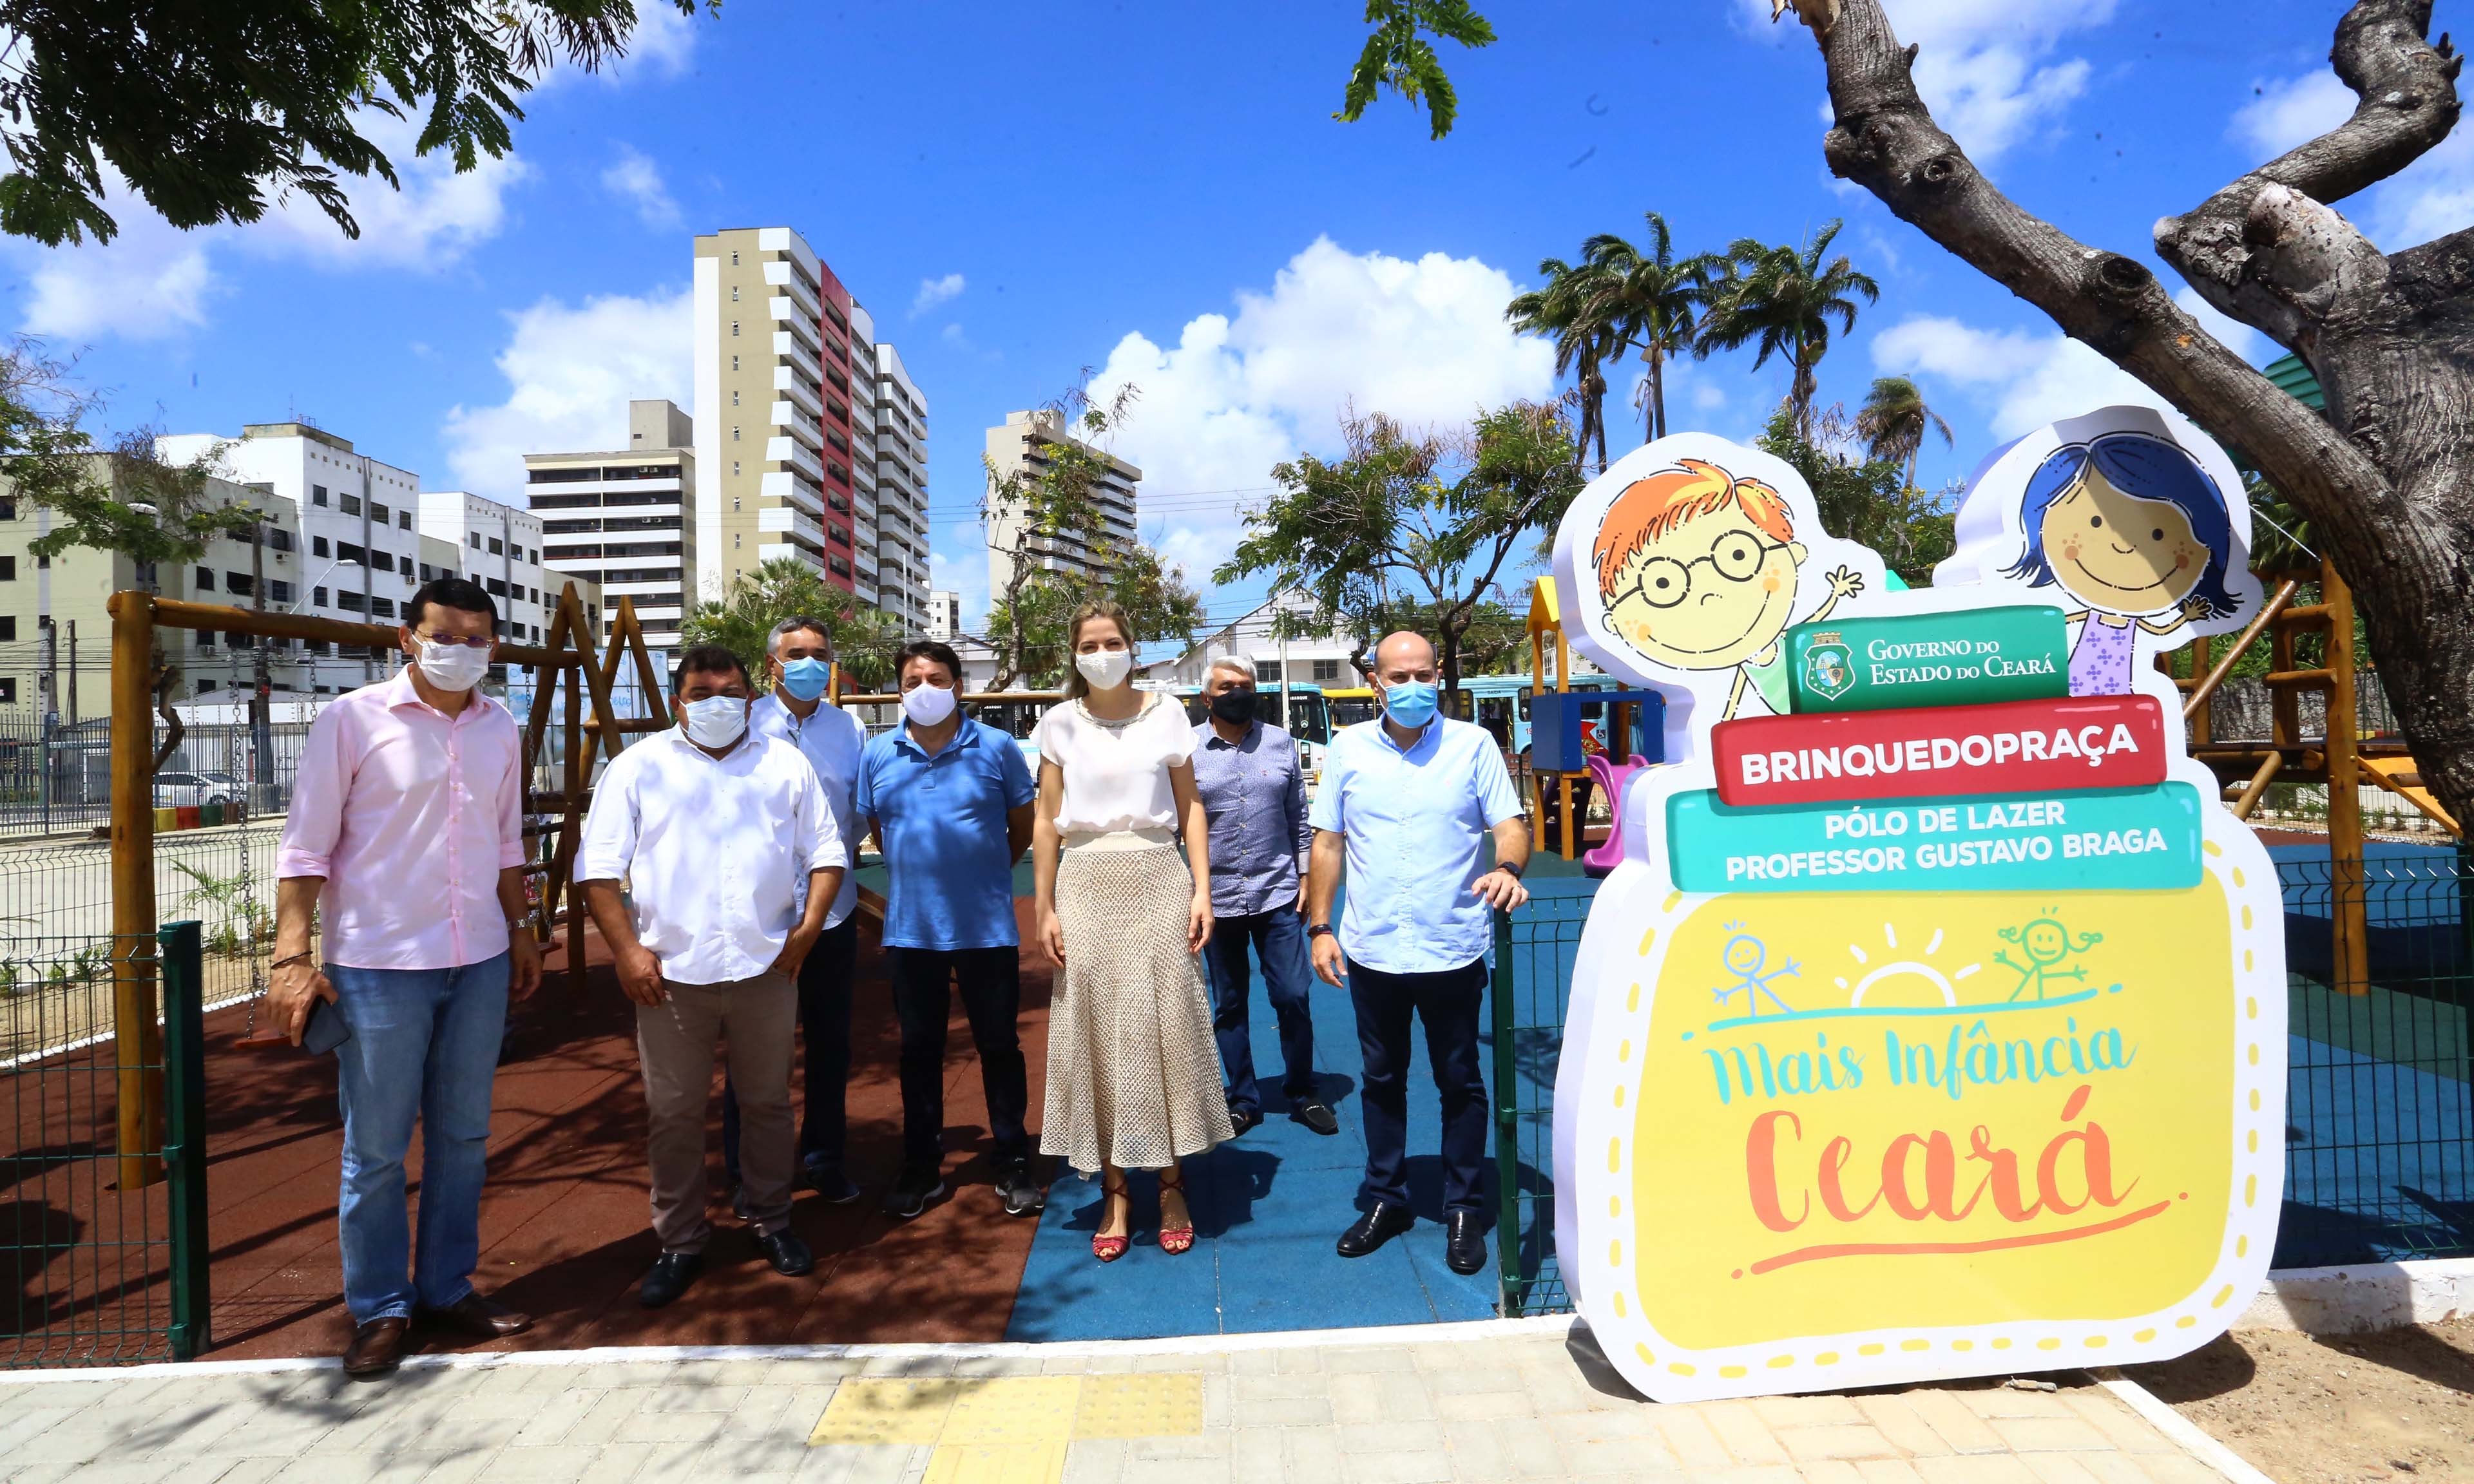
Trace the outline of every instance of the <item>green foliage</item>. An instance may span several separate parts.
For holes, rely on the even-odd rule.
[[[1870,276],[1855,269],[1846,254],[1824,260],[1843,223],[1834,219],[1800,246],[1771,246],[1746,236],[1728,248],[1725,272],[1710,285],[1709,307],[1694,347],[1697,356],[1754,346],[1756,371],[1775,355],[1786,360],[1793,372],[1788,399],[1798,439],[1812,442],[1812,410],[1818,388],[1816,371],[1829,347],[1833,320],[1840,334],[1852,334],[1859,299],[1868,303],[1878,301],[1879,286]]]
[[[118,227],[101,203],[107,190],[121,183],[180,228],[259,221],[272,202],[296,193],[313,202],[349,236],[357,236],[344,178],[376,176],[398,186],[395,165],[361,131],[369,115],[420,116],[416,153],[448,152],[459,172],[510,148],[510,124],[523,116],[515,100],[560,59],[590,70],[621,54],[638,18],[638,0],[148,0],[62,4],[56,0],[0,0],[0,30],[10,35],[10,67],[0,74],[0,109],[12,169],[0,179],[0,231],[51,244],[113,238]],[[643,0],[693,15],[696,0]]]
[[[1061,683],[1066,666],[1067,626],[1073,611],[1086,602],[1104,598],[1121,605],[1134,627],[1133,643],[1188,639],[1203,619],[1203,600],[1145,543],[1117,537],[1106,525],[1099,486],[1111,470],[1104,443],[1128,414],[1139,394],[1131,385],[1121,389],[1106,406],[1094,405],[1087,395],[1087,368],[1080,382],[1044,408],[1060,436],[1043,441],[1039,459],[1008,471],[984,459],[988,489],[982,509],[983,528],[994,532],[1001,516],[1011,525],[1009,579],[992,599],[985,636],[998,655],[992,688],[1005,690],[1027,676],[1043,688]],[[1088,552],[1099,575],[1050,567],[1042,558],[1046,550],[1076,548]]]
[[[1909,378],[1900,376],[1878,377],[1869,389],[1866,400],[1855,419],[1855,431],[1864,442],[1868,458],[1904,464],[1906,484],[1912,488],[1920,451],[1928,432],[1937,432],[1947,447],[1955,443],[1949,423],[1927,405],[1920,388]]]
[[[1422,102],[1428,111],[1433,140],[1445,138],[1456,120],[1457,95],[1427,35],[1471,48],[1485,47],[1496,39],[1491,24],[1465,0],[1368,0],[1365,20],[1373,28],[1346,83],[1343,108],[1332,117],[1353,123],[1387,87],[1415,107]]]
[[[1676,260],[1667,225],[1660,212],[1645,212],[1651,246],[1645,253],[1618,234],[1592,235],[1584,245],[1584,259],[1593,274],[1591,314],[1608,323],[1620,347],[1637,347],[1646,372],[1638,399],[1647,435],[1652,441],[1667,432],[1663,395],[1663,363],[1694,346],[1703,310],[1710,301],[1711,284],[1722,269],[1722,261],[1707,253]]]
[[[1556,352],[1556,375],[1573,377],[1581,422],[1573,443],[1576,466],[1594,442],[1600,470],[1608,465],[1604,407],[1607,386],[1602,368],[1609,362],[1620,360],[1627,347],[1606,309],[1606,269],[1586,259],[1577,266],[1550,256],[1538,265],[1545,287],[1516,295],[1506,307],[1506,319],[1516,331],[1551,337]]]
[[[1516,403],[1483,414],[1471,428],[1456,436],[1414,435],[1381,413],[1351,417],[1343,425],[1346,453],[1336,462],[1305,454],[1272,470],[1280,492],[1247,519],[1247,536],[1214,578],[1223,585],[1260,575],[1310,595],[1317,608],[1316,625],[1341,624],[1358,637],[1358,669],[1368,649],[1386,632],[1413,628],[1436,638],[1445,685],[1456,688],[1469,634],[1486,621],[1499,573],[1523,540],[1555,525],[1583,484],[1574,431],[1558,404]]]
[[[1875,456],[1856,457],[1851,450],[1860,446],[1853,426],[1835,406],[1819,415],[1817,443],[1800,438],[1792,410],[1783,405],[1774,412],[1758,445],[1792,466],[1812,491],[1824,528],[1834,537],[1856,541],[1880,553],[1886,566],[1913,586],[1928,586],[1932,567],[1954,551],[1955,490],[1928,493],[1912,488],[1898,461]]]
[[[210,952],[229,957],[251,951],[259,944],[272,941],[275,926],[272,906],[257,899],[255,876],[245,863],[240,871],[229,876],[212,875],[180,859],[166,856],[165,862],[190,879],[194,887],[183,896],[182,906],[206,909],[201,913],[206,934],[205,946]]]
[[[734,578],[721,600],[701,603],[681,626],[683,644],[718,644],[736,654],[764,686],[768,640],[775,627],[792,617],[813,618],[824,623],[848,683],[863,693],[889,689],[893,683],[894,658],[905,639],[896,620],[858,603],[852,594],[828,586],[816,570],[789,557],[776,557]]]

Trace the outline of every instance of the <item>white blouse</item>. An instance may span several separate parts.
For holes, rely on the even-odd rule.
[[[1129,831],[1175,831],[1178,822],[1169,768],[1191,759],[1195,738],[1181,705],[1153,693],[1137,716],[1117,724],[1095,719],[1079,700],[1062,703],[1048,709],[1031,736],[1043,764],[1053,762],[1063,772],[1063,788],[1055,822],[1060,833],[1069,837]]]

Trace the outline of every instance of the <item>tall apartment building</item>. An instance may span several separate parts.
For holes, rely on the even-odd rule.
[[[1137,467],[1068,434],[1062,418],[1054,408],[1008,413],[1005,424],[986,430],[986,458],[998,476],[1018,472],[1033,477],[1050,464],[1050,450],[1065,445],[1097,454],[1105,468],[1094,490],[1107,539],[1128,543],[1136,539],[1137,489],[1143,473]],[[1015,550],[1023,522],[1021,512],[992,498],[987,522],[990,593],[993,598],[1006,592],[1013,581]],[[1096,577],[1107,570],[1104,556],[1075,537],[1030,537],[1027,549],[1038,567]]]
[[[528,504],[541,520],[543,583],[555,593],[570,576],[597,586],[602,611],[596,637],[606,637],[608,611],[622,596],[631,599],[649,650],[676,649],[685,616],[706,595],[717,597],[722,589],[702,574],[703,511],[716,500],[700,488],[694,423],[667,399],[630,401],[628,447],[612,451],[526,454]]]
[[[182,465],[211,453],[216,473],[236,483],[262,486],[273,495],[292,502],[299,514],[304,571],[291,610],[351,622],[399,623],[401,604],[418,587],[420,479],[413,472],[356,452],[351,442],[305,422],[245,424],[237,441],[207,434],[169,435],[157,440],[158,456]],[[308,641],[304,668],[313,694],[348,690],[382,678],[393,668],[389,651]]]
[[[961,632],[960,594],[951,590],[933,590],[929,594],[923,628],[927,637],[950,643]]]
[[[704,483],[696,521],[699,584],[717,597],[733,578],[776,558],[789,558],[820,573],[830,586],[858,593],[853,441],[866,414],[855,419],[849,292],[797,232],[786,227],[732,229],[694,238],[695,397],[696,453]]]
[[[925,628],[931,556],[926,463],[926,400],[892,344],[879,341],[871,348],[872,429],[863,443],[872,445],[872,455],[873,490],[861,492],[858,536],[867,565],[873,568],[875,595],[860,594],[900,622],[906,633],[916,634]],[[854,324],[861,323],[863,311],[854,309]]]

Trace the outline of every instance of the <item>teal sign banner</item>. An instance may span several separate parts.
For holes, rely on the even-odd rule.
[[[1842,618],[1798,624],[1786,634],[1788,674],[1793,710],[1799,713],[1865,711],[2068,697],[2070,643],[2063,611],[2049,606],[2011,606],[1984,610]]]
[[[1683,891],[1757,893],[2140,890],[2189,889],[2202,879],[2200,797],[2194,785],[2171,781],[2151,786],[2035,795],[1956,796],[1921,801],[1730,807],[1709,790],[1679,793],[1668,801],[1669,850],[1677,885]]]

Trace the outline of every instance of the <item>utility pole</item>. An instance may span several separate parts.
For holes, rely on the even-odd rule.
[[[41,650],[40,751],[42,765],[40,795],[45,834],[50,832],[53,795],[54,739],[58,722],[57,696],[57,649],[55,620],[46,613],[38,618]]]
[[[251,707],[252,761],[249,781],[250,814],[254,815],[274,813],[272,794],[271,687],[266,635],[261,632],[253,634],[253,686]],[[265,611],[265,580],[263,564],[265,532],[264,512],[255,510],[251,535],[252,556],[252,610],[261,614]]]
[[[67,620],[67,655],[66,721],[69,726],[75,727],[81,718],[78,695],[78,640],[76,620]]]

